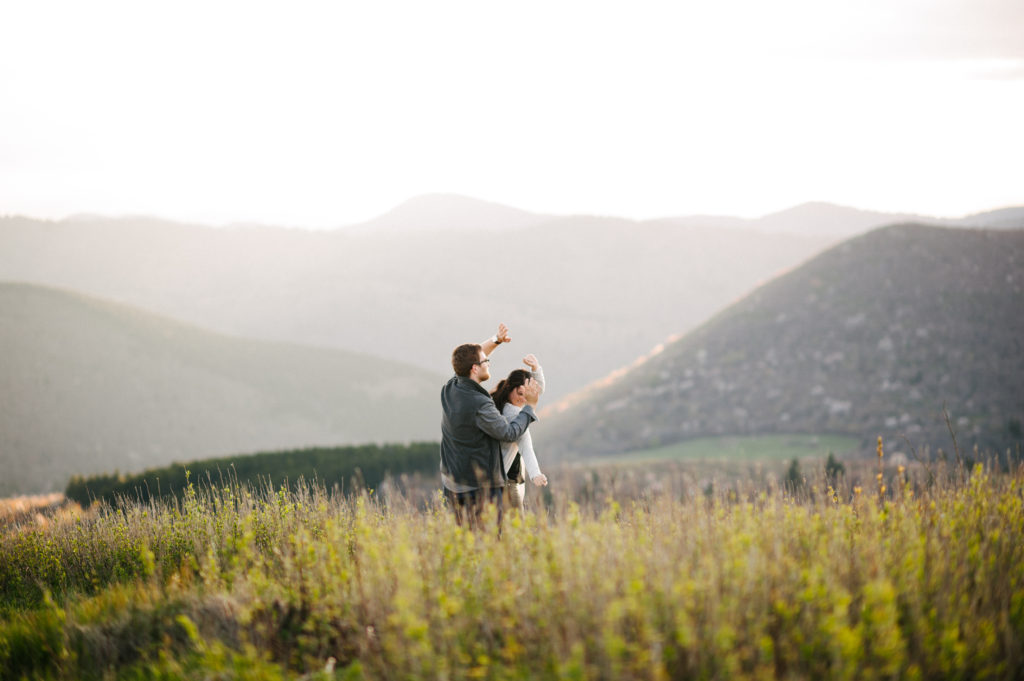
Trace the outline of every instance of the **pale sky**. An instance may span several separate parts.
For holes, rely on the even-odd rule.
[[[249,222],[319,228],[359,223],[421,193],[457,193],[540,212],[605,214],[639,219],[702,213],[757,216],[807,201],[828,201],[861,208],[951,216],[1024,203],[1024,3],[1019,0],[728,0],[680,2],[373,0],[350,2],[0,0],[0,213],[56,218],[75,213],[144,214],[214,224]]]

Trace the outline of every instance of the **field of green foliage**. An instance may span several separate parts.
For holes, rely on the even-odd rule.
[[[751,482],[705,487],[694,485],[678,462],[660,469],[656,486],[643,479],[627,494],[604,478],[581,504],[578,489],[554,490],[522,518],[506,518],[502,532],[459,529],[436,496],[423,504],[378,492],[341,498],[318,488],[190,487],[179,500],[107,506],[47,525],[13,526],[0,531],[0,679],[424,679],[1020,679],[1024,673],[1024,470],[921,468],[850,471],[831,488],[823,474],[812,474],[801,488]]]

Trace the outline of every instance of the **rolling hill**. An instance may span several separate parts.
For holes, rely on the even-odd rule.
[[[823,433],[854,435],[869,449],[879,435],[898,449],[953,448],[942,409],[947,409],[962,449],[978,446],[999,451],[1020,444],[1024,407],[1024,232],[974,230],[900,225],[877,230],[838,245],[793,271],[761,287],[697,329],[637,363],[629,371],[588,388],[560,404],[535,437],[549,453],[566,457],[640,450],[695,438],[730,434]]]
[[[581,217],[560,218],[507,230],[456,229],[356,234],[343,230],[324,232],[270,228],[227,229],[136,219],[78,219],[51,223],[20,218],[0,219],[0,278],[68,289],[138,307],[219,332],[250,338],[330,347],[384,357],[396,357],[429,371],[448,374],[452,347],[488,336],[500,321],[510,324],[515,344],[495,356],[495,375],[507,374],[526,352],[533,352],[552,369],[549,399],[556,399],[620,367],[671,335],[692,328],[760,283],[822,251],[834,238],[769,235],[749,231]]]
[[[616,218],[547,216],[449,194],[415,198],[362,225],[321,232],[270,227],[214,228],[143,218],[115,219],[87,216],[55,222],[0,217],[0,279],[64,288],[135,306],[219,332],[249,338],[329,347],[402,360],[429,371],[446,374],[451,349],[459,343],[484,337],[502,320],[512,327],[515,345],[497,354],[493,373],[500,376],[516,366],[525,352],[535,352],[550,369],[549,400],[556,400],[626,365],[667,338],[687,332],[764,282],[834,245],[847,233],[897,220],[896,216],[822,204],[808,204],[757,219],[694,217],[640,222]],[[1000,224],[1013,224],[1013,209],[997,212]]]
[[[437,392],[445,377],[395,361],[335,350],[247,340],[217,334],[128,307],[66,291],[26,284],[0,284],[0,468],[0,495],[62,489],[71,474],[138,470],[171,462],[263,450],[319,445],[435,439],[438,426]]]

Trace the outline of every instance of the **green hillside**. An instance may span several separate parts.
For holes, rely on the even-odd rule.
[[[437,437],[437,393],[444,378],[404,364],[343,351],[247,340],[216,334],[134,309],[60,290],[21,284],[0,284],[0,463],[0,495],[62,489],[71,475],[117,470],[134,471],[179,460],[191,460],[251,451],[369,442],[425,440]]]
[[[866,448],[881,434],[893,448],[953,448],[943,412],[945,404],[962,448],[976,446],[1001,450],[1021,443],[1024,396],[1024,232],[966,230],[904,225],[877,230],[834,247],[796,270],[774,280],[610,383],[573,396],[564,410],[548,419],[539,438],[550,453],[568,457],[649,449],[699,437],[777,433],[828,433],[858,437]]]

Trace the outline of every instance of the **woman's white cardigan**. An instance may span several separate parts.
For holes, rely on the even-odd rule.
[[[531,480],[542,473],[541,472],[533,446],[529,428],[516,442],[501,443],[501,448],[504,467],[506,474],[514,461],[517,453],[521,454],[526,473],[527,479]],[[508,401],[503,408],[502,414],[508,419],[514,419],[522,409]],[[542,367],[538,366],[537,371],[533,372],[532,377],[539,383],[542,394],[545,387],[545,381]]]

